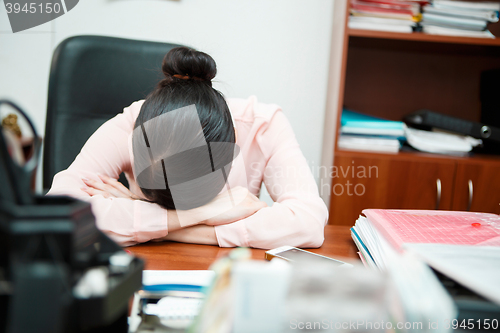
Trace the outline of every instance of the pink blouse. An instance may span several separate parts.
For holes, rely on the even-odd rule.
[[[263,181],[274,202],[272,207],[263,208],[251,216],[233,223],[214,227],[219,246],[224,247],[242,246],[268,249],[286,245],[301,247],[320,247],[324,239],[324,227],[327,221],[327,208],[319,196],[316,184],[297,142],[291,126],[278,105],[258,103],[254,96],[247,99],[228,99],[227,102],[233,116],[238,133],[237,142],[240,148],[240,153],[233,163],[228,179],[228,186],[244,186],[253,194],[258,196]],[[119,198],[105,198],[100,195],[90,196],[80,189],[85,186],[82,177],[99,181],[99,173],[116,179],[123,172],[128,180],[131,192],[143,198],[140,188],[135,181],[132,168],[133,160],[131,140],[134,124],[143,102],[138,100],[119,114],[105,123],[91,136],[69,168],[56,174],[49,195],[68,195],[90,202],[99,228],[122,246],[127,246],[162,238],[167,235],[167,211],[158,205],[144,201]]]

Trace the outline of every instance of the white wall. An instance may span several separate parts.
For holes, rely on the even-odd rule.
[[[73,10],[51,22],[24,32],[12,34],[4,6],[0,6],[0,98],[9,98],[19,103],[31,114],[40,132],[44,131],[49,68],[53,50],[61,41],[70,36],[85,34],[104,35],[147,40],[178,43],[191,46],[208,53],[217,61],[218,69],[215,86],[229,97],[245,97],[255,94],[261,102],[277,103],[282,106],[292,125],[306,158],[314,168],[320,164],[327,85],[333,8],[333,0],[141,0],[81,0]]]

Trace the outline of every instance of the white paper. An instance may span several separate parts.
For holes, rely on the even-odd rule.
[[[215,272],[210,270],[143,270],[143,285],[175,284],[184,284],[202,286],[209,286],[212,282],[215,276]]]
[[[341,135],[338,140],[338,144],[339,148],[348,149],[358,150],[377,151],[397,153],[399,151],[400,145],[399,141],[396,139],[387,139],[372,137],[360,137],[345,135]]]
[[[416,149],[427,152],[451,154],[463,154],[471,151],[473,147],[481,143],[481,140],[480,140],[465,136],[441,132],[436,132],[426,131],[410,128],[406,128],[406,136],[409,144]]]
[[[434,268],[450,278],[474,291],[484,297],[500,305],[500,247],[486,246],[453,245],[439,244],[407,244],[403,247],[409,251],[413,252]]]

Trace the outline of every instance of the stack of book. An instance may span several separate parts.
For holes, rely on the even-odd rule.
[[[405,141],[405,123],[398,121],[391,121],[378,118],[356,112],[350,110],[344,109],[342,113],[341,122],[341,133],[338,140],[338,147],[343,149],[369,151],[372,152],[382,152],[397,153],[401,146],[401,141]]]
[[[430,4],[423,6],[423,12],[421,24],[423,32],[430,34],[449,35],[456,36],[473,37],[494,38],[496,37],[487,29],[490,22],[497,22],[499,18],[498,13],[500,9],[500,2],[487,2],[447,0],[433,0]]]
[[[383,31],[410,33],[416,29],[418,23],[421,19],[421,5],[428,3],[427,1],[415,0],[350,0],[350,15],[348,23],[349,28],[356,29],[378,30]]]
[[[495,214],[453,211],[423,210],[401,210],[365,209],[351,230],[351,234],[354,241],[359,250],[358,254],[365,265],[377,270],[388,271],[401,254],[411,254],[423,261],[437,271],[495,304],[493,308],[495,317],[500,319],[500,285],[497,280],[500,275],[500,216]],[[483,307],[484,312],[488,309]]]

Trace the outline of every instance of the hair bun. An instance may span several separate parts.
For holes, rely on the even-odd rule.
[[[205,81],[211,85],[211,80],[216,76],[216,64],[213,58],[209,54],[185,47],[177,47],[168,52],[164,58],[162,66],[162,70],[166,78],[165,82],[159,83],[164,86],[176,79]]]

